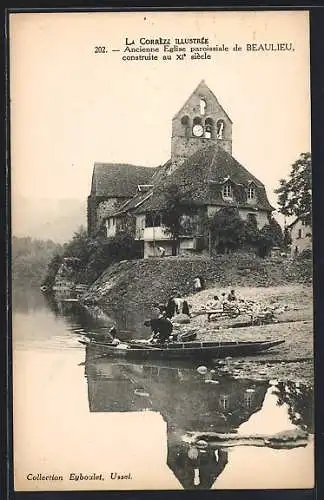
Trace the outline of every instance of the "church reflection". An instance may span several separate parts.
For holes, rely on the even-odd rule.
[[[168,454],[167,464],[185,489],[210,489],[226,466],[228,459],[228,452],[223,448],[196,447],[184,441],[183,437],[186,432],[205,432],[210,431],[226,433],[233,432],[254,413],[261,409],[268,386],[267,382],[255,381],[216,376],[216,372],[210,371],[203,375],[193,368],[186,366],[164,366],[156,364],[140,364],[99,359],[95,361],[86,360],[85,373],[87,377],[89,408],[91,412],[159,411],[167,423]]]

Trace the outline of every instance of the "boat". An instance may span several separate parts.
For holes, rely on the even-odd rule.
[[[164,344],[153,344],[134,340],[126,343],[122,343],[117,346],[111,343],[98,342],[94,340],[81,340],[80,338],[79,343],[86,345],[87,351],[89,355],[93,352],[95,356],[99,355],[103,357],[113,357],[136,360],[139,359],[180,359],[185,360],[192,359],[196,361],[200,361],[220,358],[245,356],[254,355],[278,346],[284,343],[284,340],[241,341],[226,341],[216,342],[204,341],[200,342],[196,341],[188,342],[171,342]]]

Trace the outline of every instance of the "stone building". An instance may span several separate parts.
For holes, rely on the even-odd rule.
[[[291,238],[291,256],[299,255],[302,251],[312,249],[312,231],[311,227],[304,222],[299,219],[297,219],[289,225],[290,232]]]
[[[133,197],[137,189],[138,185],[146,183],[152,177],[152,168],[125,164],[99,163],[95,163],[93,171],[90,195],[88,197],[87,215],[88,235],[95,236],[101,228],[102,222],[107,215]]]
[[[127,187],[113,177],[118,174],[118,168],[112,164],[99,168],[95,166],[91,194],[89,198],[89,207],[93,202],[97,208],[88,210],[91,215],[88,224],[90,235],[93,228],[102,227],[107,237],[112,237],[122,231],[131,231],[137,239],[143,241],[143,254],[144,258],[152,256],[202,252],[206,250],[204,229],[199,221],[225,207],[234,207],[243,219],[253,219],[260,229],[267,224],[273,208],[269,203],[264,185],[232,156],[232,121],[205,82],[201,81],[182,107],[172,120],[171,157],[164,165],[153,168],[136,167],[136,182],[128,182]],[[186,230],[179,239],[176,250],[164,223],[167,189],[175,184],[183,194],[187,194],[197,207],[197,213],[182,219]],[[100,178],[104,173],[106,181],[102,182]],[[130,172],[134,167],[128,166]],[[102,185],[101,190],[96,185]]]

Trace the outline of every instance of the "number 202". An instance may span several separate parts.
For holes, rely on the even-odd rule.
[[[104,46],[95,46],[95,54],[102,53],[106,53],[106,47]]]

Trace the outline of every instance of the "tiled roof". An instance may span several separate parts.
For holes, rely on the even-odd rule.
[[[104,197],[114,197],[118,198],[125,197],[132,197],[136,192],[138,184],[146,184],[150,183],[151,178],[156,169],[148,167],[138,166],[127,164],[105,163],[95,163],[92,177],[91,196]]]
[[[222,198],[222,185],[227,181],[232,183],[234,194],[235,206],[239,205],[239,207],[253,209],[253,206],[247,202],[246,193],[246,189],[252,181],[255,185],[257,197],[255,208],[265,210],[274,210],[268,200],[264,185],[228,153],[218,145],[213,144],[205,148],[200,150],[195,153],[180,166],[160,182],[154,192],[153,196],[137,209],[137,214],[147,210],[159,210],[163,208],[165,201],[164,191],[169,185],[176,184],[184,194],[190,194],[190,198],[198,204],[205,205],[214,205],[227,206],[229,203]]]
[[[133,191],[133,198],[127,201],[117,209],[113,210],[106,214],[105,218],[117,216],[122,213],[124,213],[138,209],[139,211],[141,205],[147,202],[152,195],[154,189],[150,188],[144,192],[136,192],[136,190]],[[154,172],[151,178],[149,183],[155,187],[157,186],[166,178],[168,169],[170,168],[172,164],[171,160],[168,160],[167,162],[159,166],[154,168]]]

